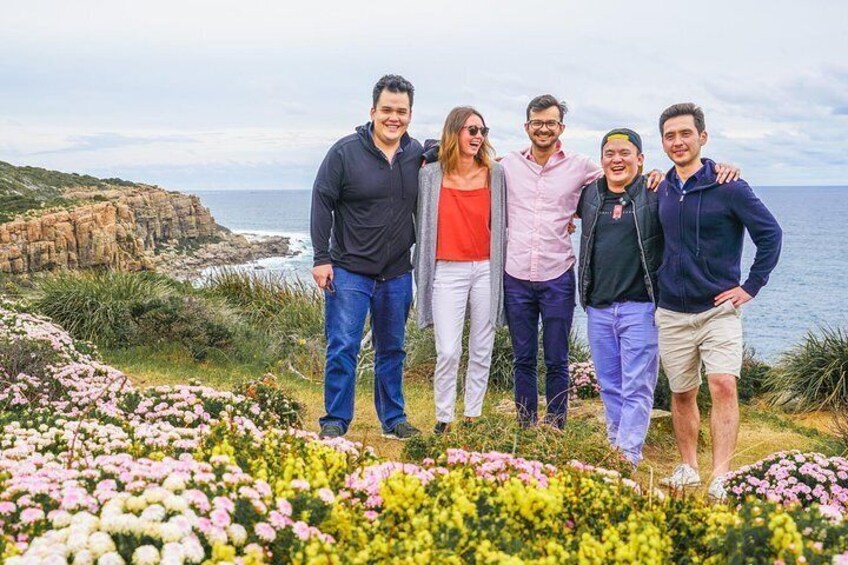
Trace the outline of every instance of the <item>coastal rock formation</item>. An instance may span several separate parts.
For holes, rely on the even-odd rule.
[[[207,243],[195,250],[187,251],[175,242],[164,248],[155,256],[155,269],[182,280],[192,280],[200,278],[203,270],[208,267],[244,264],[257,259],[291,255],[290,238],[282,236],[269,236],[256,239],[251,239],[241,234],[223,233],[218,241]]]
[[[129,270],[149,269],[154,267],[154,253],[159,245],[169,241],[204,241],[215,237],[222,231],[206,207],[202,206],[198,197],[144,185],[137,185],[131,188],[89,191],[82,189],[71,189],[64,194],[67,201],[76,204],[63,209],[36,214],[31,213],[0,225],[0,273],[28,273],[59,268],[111,267]]]

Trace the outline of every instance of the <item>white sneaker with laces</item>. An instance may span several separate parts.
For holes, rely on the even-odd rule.
[[[677,466],[671,475],[660,480],[659,483],[660,485],[672,488],[680,488],[696,486],[701,484],[700,476],[694,468],[684,463]]]
[[[708,489],[708,496],[711,498],[720,502],[725,500],[728,495],[724,486],[725,475],[718,475],[711,482]]]

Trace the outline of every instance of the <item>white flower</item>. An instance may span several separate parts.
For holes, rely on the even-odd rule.
[[[205,556],[203,548],[199,540],[194,536],[193,536],[182,542],[183,551],[187,561],[191,563],[198,563],[202,561]]]
[[[167,494],[169,494],[167,490],[160,487],[150,487],[144,491],[143,496],[148,504],[156,504],[161,502]]]
[[[159,563],[160,558],[159,551],[153,545],[144,545],[139,547],[133,552],[132,559],[132,563],[135,565],[154,565]]]
[[[182,512],[188,508],[188,504],[186,500],[182,497],[177,495],[169,495],[163,500],[163,504],[166,509],[172,512],[177,513]]]
[[[91,552],[87,550],[83,550],[75,555],[71,565],[94,565],[94,557]]]
[[[160,537],[164,543],[179,542],[183,537],[183,529],[177,524],[170,520],[169,522],[162,524],[159,530]]]
[[[124,559],[116,552],[110,552],[100,557],[97,562],[97,565],[125,565]]]
[[[104,532],[94,532],[89,536],[87,545],[94,558],[97,558],[110,552],[114,552],[116,548],[114,543],[110,535]]]
[[[233,544],[237,547],[244,545],[247,539],[247,533],[246,529],[242,526],[238,524],[232,524],[227,528],[229,537]]]
[[[133,512],[138,512],[144,509],[146,505],[144,498],[136,496],[129,496],[124,503],[127,510]]]
[[[182,477],[178,475],[169,475],[162,483],[163,488],[173,492],[181,491],[185,490],[185,483]]]
[[[144,509],[140,516],[141,520],[159,522],[163,521],[166,516],[166,511],[164,507],[158,504],[154,504]]]
[[[72,515],[65,511],[61,510],[57,510],[50,513],[49,517],[52,523],[53,527],[58,529],[68,527],[72,522]]]
[[[185,551],[182,544],[173,542],[167,543],[163,546],[161,554],[162,562],[177,562],[182,563],[185,559]]]

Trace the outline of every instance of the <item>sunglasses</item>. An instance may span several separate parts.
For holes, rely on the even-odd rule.
[[[485,126],[479,127],[481,126],[472,125],[470,126],[463,126],[463,129],[467,129],[470,135],[475,136],[479,133],[481,133],[483,137],[487,136],[491,128]]]

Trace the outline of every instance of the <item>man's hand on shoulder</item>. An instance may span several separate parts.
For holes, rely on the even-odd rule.
[[[326,289],[333,279],[334,274],[332,264],[326,264],[313,267],[312,274],[314,280],[320,289]]]
[[[728,290],[721,293],[715,297],[715,307],[722,303],[729,300],[735,308],[739,308],[753,298],[740,286]]]
[[[664,177],[664,173],[658,169],[654,169],[647,173],[646,178],[646,185],[649,190],[656,191],[658,188]]]
[[[723,184],[734,181],[739,180],[741,175],[741,169],[733,165],[724,163],[717,163],[715,167],[716,179],[719,184]]]

